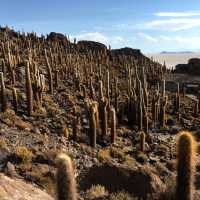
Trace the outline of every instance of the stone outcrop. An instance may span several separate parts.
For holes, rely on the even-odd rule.
[[[198,58],[193,58],[189,59],[189,60],[187,64],[180,64],[176,65],[174,72],[175,73],[189,74],[194,75],[200,75],[200,59]]]
[[[28,184],[23,181],[19,179],[12,179],[2,174],[0,174],[0,199],[3,200],[36,200],[40,199],[45,200],[53,200],[53,198],[43,191],[37,188],[32,186],[33,185]]]

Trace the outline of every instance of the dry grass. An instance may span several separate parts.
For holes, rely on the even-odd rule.
[[[124,191],[120,191],[122,192],[119,192],[111,194],[109,200],[136,200],[136,198],[130,197],[132,196],[128,195],[130,194]]]
[[[23,163],[28,163],[32,161],[32,159],[33,155],[31,151],[30,151],[25,147],[17,147],[15,150],[15,155],[17,159],[18,159]]]
[[[105,188],[106,187],[104,187],[100,185],[92,185],[92,187],[86,191],[86,199],[90,200],[94,200],[94,199],[106,197],[108,194],[108,193]]]

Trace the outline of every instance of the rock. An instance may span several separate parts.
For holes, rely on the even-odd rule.
[[[0,169],[4,167],[9,158],[9,157],[11,154],[7,148],[5,147],[0,147]]]
[[[105,52],[107,51],[107,47],[103,44],[98,42],[90,41],[79,41],[77,45],[78,48],[80,52],[83,52],[87,50],[85,49],[90,49],[91,51],[100,52]]]
[[[177,73],[185,73],[193,75],[200,75],[200,59],[198,58],[193,58],[189,59],[187,64],[180,64],[176,65],[174,72]]]
[[[12,179],[2,174],[0,174],[0,199],[3,200],[20,200],[24,199],[31,200],[36,200],[40,199],[45,200],[53,200],[53,198],[43,191],[37,188],[32,186],[33,185],[28,184],[23,181],[19,179]]]
[[[104,164],[95,165],[88,170],[88,173],[84,174],[82,180],[80,184],[86,190],[90,188],[92,184],[95,185],[99,184],[100,185],[104,186],[109,192],[114,192],[124,190],[128,192],[129,193],[134,194],[134,196],[141,198],[146,198],[147,194],[150,194],[157,193],[165,191],[166,188],[164,184],[160,179],[153,171],[151,168],[145,166],[143,167],[130,166],[119,164],[104,163]]]
[[[10,162],[8,162],[6,166],[5,171],[6,175],[12,178],[17,177],[18,177],[17,173],[16,172],[15,165],[14,165]]]

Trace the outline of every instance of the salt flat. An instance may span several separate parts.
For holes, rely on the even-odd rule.
[[[192,53],[163,53],[165,54],[160,53],[150,54],[146,54],[146,56],[151,57],[153,57],[154,60],[162,64],[163,64],[165,60],[165,62],[167,66],[167,67],[171,68],[176,66],[178,64],[183,64],[187,63],[190,58],[200,58],[200,52],[196,52]]]

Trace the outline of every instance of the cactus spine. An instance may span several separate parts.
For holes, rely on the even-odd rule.
[[[58,200],[77,200],[76,182],[74,176],[74,171],[71,159],[70,157],[64,154],[60,154],[57,158],[57,167],[58,167],[56,176],[57,178],[57,196]]]
[[[195,158],[196,150],[195,140],[190,132],[182,132],[178,134],[177,147],[177,155],[178,159],[177,168],[177,180],[176,195],[176,199],[179,200],[192,200],[192,186],[193,182],[194,166],[194,162]]]

